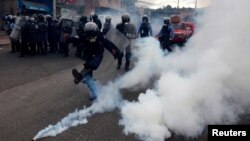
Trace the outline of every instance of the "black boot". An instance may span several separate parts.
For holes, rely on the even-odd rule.
[[[118,70],[119,70],[122,64],[122,58],[118,58],[117,69]]]
[[[72,74],[74,77],[74,83],[77,84],[80,82],[81,82],[81,81],[83,78],[83,76],[75,69],[72,70]]]
[[[125,66],[125,70],[126,72],[129,71],[130,61],[126,61]]]

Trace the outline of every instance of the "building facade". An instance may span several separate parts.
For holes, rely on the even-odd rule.
[[[0,14],[2,17],[5,13],[14,14],[17,12],[18,12],[18,6],[17,8],[18,3],[17,2],[19,1],[15,0],[1,0],[1,3],[2,7],[0,9]]]
[[[1,16],[5,14],[6,13],[12,14],[13,15],[21,11],[23,5],[25,5],[25,6],[27,10],[28,14],[39,13],[46,13],[53,14],[53,0],[1,0],[1,4],[4,6],[1,8],[0,9],[0,14]]]

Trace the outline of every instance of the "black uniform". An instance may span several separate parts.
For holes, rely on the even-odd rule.
[[[91,17],[93,21],[96,25],[97,25],[99,30],[101,31],[102,27],[102,25],[101,20],[97,17],[99,16],[95,14]]]
[[[43,18],[39,18],[38,27],[39,25],[39,36],[40,38],[38,42],[38,48],[39,52],[43,55],[46,55],[47,53],[48,44],[46,43],[48,42],[47,37],[48,25],[46,21],[44,20],[44,16]]]
[[[138,33],[139,33],[140,37],[148,37],[152,35],[152,29],[149,23],[145,22],[142,22],[144,23],[140,23],[142,24],[140,25]]]
[[[129,70],[130,60],[132,56],[132,55],[131,51],[130,46],[126,48],[125,59],[126,59],[125,66],[125,70],[127,71]],[[123,22],[118,24],[117,23],[116,29],[118,30],[127,37],[125,29],[125,23]],[[120,69],[122,63],[122,59],[124,55],[124,53],[121,53],[121,57],[118,58],[118,64],[117,69]]]
[[[70,37],[72,33],[73,22],[70,20],[68,19],[64,19],[60,22],[59,27],[61,32],[60,39],[60,51],[62,51],[63,52],[63,56],[66,57],[68,56],[69,48],[68,50],[69,43],[67,39],[70,38]]]
[[[12,53],[19,52],[20,48],[20,41],[19,40],[15,41],[10,40],[11,42],[11,49],[10,53]],[[11,33],[14,27],[15,23],[15,19],[11,19],[10,22],[10,31],[9,35]]]
[[[48,19],[48,34],[47,34],[49,46],[50,50],[49,48],[49,52],[54,53],[58,50],[58,43],[57,45],[58,39],[58,24],[57,20]]]
[[[29,36],[29,22],[26,22],[22,28],[21,31],[21,41],[20,56],[18,57],[23,57],[28,54],[28,41],[30,37]]]
[[[30,39],[29,37],[30,41],[29,39],[30,49],[30,54],[33,55],[37,54],[38,52],[38,43],[40,39],[39,38],[39,29],[38,22],[34,19],[35,20],[30,20],[29,25],[29,31]]]
[[[173,33],[173,30],[170,24],[164,24],[161,29],[159,34],[157,35],[161,44],[162,48],[165,49],[166,49],[170,52],[172,52],[172,48],[170,46],[170,38]]]

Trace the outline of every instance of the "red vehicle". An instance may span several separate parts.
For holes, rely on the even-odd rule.
[[[172,23],[172,24],[174,31],[174,38],[170,41],[173,43],[181,44],[185,43],[188,39],[189,38],[191,37],[194,32],[194,28],[193,24],[186,22],[182,22],[178,23]]]
[[[195,24],[192,22],[181,22],[184,23],[188,31],[189,29],[191,33],[191,37],[192,36],[195,30]]]

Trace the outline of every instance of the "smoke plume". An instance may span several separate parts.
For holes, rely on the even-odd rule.
[[[98,95],[97,100],[89,107],[84,107],[83,109],[79,110],[75,110],[75,112],[69,114],[60,121],[54,125],[50,125],[44,129],[43,129],[37,133],[37,134],[33,139],[34,141],[45,137],[53,137],[67,130],[68,128],[77,126],[78,125],[88,123],[87,118],[91,117],[92,115],[96,113],[100,113],[114,110],[114,109],[120,105],[121,105],[121,97],[117,84],[111,82],[104,87],[99,84],[98,85],[98,93],[101,95]]]
[[[137,47],[134,54],[136,59],[135,67],[123,76],[105,86],[100,87],[99,95],[97,100],[92,106],[70,114],[54,126],[50,126],[39,132],[34,139],[38,139],[42,137],[53,136],[73,126],[87,123],[87,119],[93,114],[107,111],[111,111],[116,108],[120,108],[122,117],[119,124],[124,126],[124,134],[137,134],[142,140],[149,141],[163,141],[167,138],[171,137],[171,133],[188,137],[196,137],[200,135],[208,124],[229,124],[236,123],[240,116],[246,113],[250,103],[250,89],[249,85],[250,81],[250,58],[249,54],[250,50],[250,30],[250,20],[248,12],[250,7],[250,0],[244,0],[236,1],[234,0],[218,0],[212,2],[200,18],[198,23],[196,32],[183,49],[173,51],[173,53],[167,54],[161,51],[157,40],[153,38],[147,38],[138,40],[136,45]],[[133,89],[138,87],[143,88],[149,83],[153,83],[154,87],[139,95],[138,100],[130,102],[121,98],[120,89]]]
[[[250,19],[247,13],[249,8],[250,2],[246,0],[237,1],[229,0],[222,0],[218,1],[213,1],[199,21],[198,29],[194,37],[188,43],[185,49],[176,52],[167,56],[160,61],[164,69],[154,89],[149,90],[145,93],[140,94],[138,102],[126,102],[121,109],[122,118],[119,123],[124,126],[124,131],[126,134],[131,133],[135,133],[143,140],[154,140],[161,141],[170,136],[169,130],[176,134],[191,137],[196,137],[201,134],[204,128],[208,124],[227,124],[236,123],[240,115],[245,113],[250,102],[249,87],[250,65],[248,52],[249,52],[250,41],[247,39],[250,35],[249,29]],[[153,60],[152,65],[159,62]],[[136,83],[141,80],[135,80]],[[156,49],[159,46],[155,45]],[[155,71],[152,68],[152,73]]]

